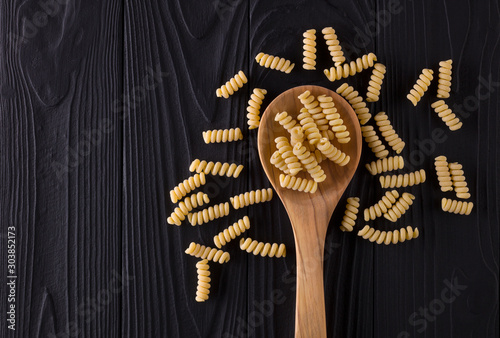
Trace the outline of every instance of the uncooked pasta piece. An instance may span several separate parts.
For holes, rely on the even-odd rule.
[[[276,146],[282,158],[285,162],[289,171],[290,175],[294,176],[302,170],[302,166],[300,160],[294,155],[293,148],[286,137],[280,136],[275,139]]]
[[[465,215],[470,215],[471,212],[474,206],[472,202],[459,201],[445,198],[443,198],[441,203],[443,211],[456,214]]]
[[[463,124],[460,120],[452,111],[444,101],[445,100],[439,100],[431,104],[431,106],[438,115],[451,131],[455,131],[461,128]]]
[[[373,70],[367,91],[367,95],[366,100],[368,102],[375,102],[379,100],[380,92],[383,81],[386,71],[386,66],[380,63],[376,63]]]
[[[322,31],[331,56],[334,63],[335,67],[340,66],[345,60],[344,54],[341,47],[335,31],[332,27],[325,27]]]
[[[253,253],[255,255],[259,255],[259,254],[263,257],[267,256],[270,257],[274,257],[278,258],[282,257],[286,257],[286,248],[284,244],[271,243],[267,243],[259,242],[250,238],[245,239],[243,237],[240,241],[240,249],[245,251],[249,253]]]
[[[463,168],[461,164],[456,162],[454,163],[450,163],[449,166],[451,178],[455,192],[457,197],[463,199],[467,199],[471,197],[464,174]]]
[[[421,74],[408,95],[407,96],[408,100],[410,100],[415,107],[424,94],[428,89],[428,87],[433,79],[433,73],[434,73],[432,69],[423,69]]]
[[[236,75],[223,85],[219,88],[216,91],[216,92],[217,97],[223,97],[227,99],[229,96],[234,94],[234,92],[238,91],[244,84],[248,82],[247,78],[243,71],[239,71]]]
[[[360,199],[357,197],[351,197],[347,199],[347,203],[346,208],[341,225],[340,229],[343,231],[352,232],[355,225],[357,219],[358,209],[360,205],[359,202]]]
[[[260,52],[255,58],[256,62],[261,66],[268,68],[277,70],[289,74],[295,66],[295,64],[286,59],[271,55]]]
[[[214,237],[214,243],[219,250],[221,247],[242,234],[243,233],[250,228],[250,222],[248,216],[244,216],[244,217],[236,222],[232,225],[227,228]]]
[[[184,221],[186,217],[190,211],[202,205],[210,202],[208,195],[202,192],[198,192],[197,194],[193,194],[187,197],[179,203],[179,206],[175,208],[170,217],[168,217],[167,222],[170,224],[174,224],[180,226],[182,221]]]
[[[196,296],[195,300],[198,302],[205,302],[209,297],[210,281],[211,281],[210,277],[210,273],[209,269],[208,260],[204,259],[195,264],[197,268],[198,282]]]
[[[247,117],[248,121],[249,129],[255,129],[259,127],[260,121],[260,112],[261,106],[266,94],[267,94],[267,90],[258,88],[255,88],[248,103],[247,112],[248,112]]]
[[[336,80],[340,80],[342,78],[346,78],[374,66],[374,62],[378,60],[374,53],[370,53],[359,58],[354,61],[333,67],[324,70],[324,73],[328,79],[328,80],[332,82]]]
[[[240,174],[244,167],[243,165],[238,165],[234,163],[208,162],[204,160],[200,161],[199,159],[195,159],[190,165],[189,170],[192,172],[197,171],[195,172],[200,173],[223,176],[238,178]]]
[[[296,126],[297,126],[297,121],[290,116],[288,114],[286,111],[282,111],[284,112],[278,113],[276,114],[275,119],[281,126],[290,133],[292,129]]]
[[[306,108],[302,108],[299,115],[297,117],[302,127],[304,133],[306,137],[309,142],[309,144],[314,145],[319,142],[321,135],[317,125],[312,116]]]
[[[401,153],[405,146],[405,142],[401,139],[395,131],[386,113],[384,112],[379,112],[374,118],[381,134],[385,140],[392,148],[397,154]]]
[[[313,155],[299,142],[293,148],[293,152],[298,159],[299,159],[303,166],[311,176],[317,183],[322,182],[326,179],[326,175],[321,167],[318,163]]]
[[[345,125],[339,114],[338,114],[331,96],[322,95],[317,98],[322,109],[326,120],[331,127],[332,132],[334,132],[335,137],[339,143],[344,144],[350,142],[350,134]],[[328,138],[330,141],[331,139],[329,136]]]
[[[311,95],[310,91],[306,91],[299,95],[298,97],[301,102],[304,106],[304,107],[314,120],[317,127],[320,131],[329,129],[328,122],[317,99],[312,95]]]
[[[191,242],[189,246],[185,251],[185,253],[195,257],[203,259],[207,259],[209,261],[213,261],[222,264],[227,262],[231,259],[229,253],[202,245],[192,242]]]
[[[421,183],[425,182],[426,178],[425,170],[421,168],[421,170],[409,173],[397,175],[389,175],[380,177],[380,183],[382,188],[392,188],[397,187],[395,188],[417,185]]]
[[[374,205],[369,207],[364,210],[364,221],[374,220],[378,217],[380,217],[384,214],[387,213],[390,208],[396,203],[396,199],[399,198],[399,193],[395,190],[387,191],[383,197]]]
[[[394,232],[390,231],[387,232],[385,231],[376,230],[368,225],[364,225],[366,226],[358,232],[358,236],[368,240],[373,243],[389,245],[390,243],[395,244],[407,241],[408,240],[414,239],[419,237],[419,233],[418,228],[413,229],[411,226],[408,226],[399,230],[395,230]]]
[[[438,83],[437,98],[449,98],[451,89],[452,71],[452,60],[450,59],[448,60],[439,62],[439,67],[440,65],[439,72],[438,76],[439,78]]]
[[[374,129],[372,125],[361,126],[361,131],[364,139],[368,146],[370,148],[377,158],[382,159],[388,156],[389,152],[385,147],[385,146],[379,138]]]
[[[196,174],[190,177],[182,182],[170,191],[170,196],[173,203],[175,203],[193,190],[206,183],[205,173],[199,173],[201,174]]]
[[[310,29],[303,33],[304,40],[303,41],[303,46],[304,50],[303,54],[304,56],[303,60],[304,64],[303,63],[303,68],[307,70],[315,70],[316,60],[316,29]]]
[[[411,194],[405,192],[402,195],[390,209],[388,209],[387,213],[383,214],[385,218],[393,222],[396,222],[398,218],[400,218],[403,214],[407,213],[406,212],[413,203],[415,196]]]
[[[211,206],[198,212],[187,214],[188,220],[192,226],[205,224],[211,221],[228,215],[230,210],[229,203],[225,202],[226,203],[221,203],[217,205]]]
[[[435,168],[440,187],[440,188],[442,192],[452,191],[453,189],[453,184],[448,164],[447,159],[445,156],[439,156],[435,158]]]
[[[269,201],[273,198],[273,190],[270,188],[265,189],[255,190],[234,196],[229,199],[235,210],[241,208],[258,203]]]
[[[371,118],[371,114],[370,114],[366,104],[361,97],[358,92],[354,90],[354,88],[346,83],[344,83],[335,91],[342,96],[350,103],[356,114],[361,125],[366,124]]]
[[[327,158],[340,166],[344,166],[348,164],[350,160],[350,156],[346,154],[337,148],[326,138],[321,138],[319,143],[318,146],[318,150],[320,150]]]
[[[317,190],[318,184],[316,181],[289,175],[280,174],[279,179],[281,187],[298,191],[308,193],[315,193]]]
[[[202,134],[204,140],[206,144],[212,143],[229,142],[241,140],[243,139],[243,135],[240,128],[232,128],[230,129],[226,129],[212,130],[204,131]]]
[[[286,174],[289,174],[290,172],[286,163],[283,159],[279,151],[277,149],[272,155],[270,159],[271,164],[272,164],[277,168]]]
[[[376,160],[366,164],[366,167],[370,173],[370,174],[375,175],[385,172],[390,171],[396,170],[404,168],[404,160],[402,156],[395,156],[393,157],[388,157],[381,159]]]

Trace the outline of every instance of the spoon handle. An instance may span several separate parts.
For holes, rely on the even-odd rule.
[[[324,242],[325,237],[316,234],[313,226],[308,234],[296,234],[296,241],[297,277],[295,331],[295,338],[326,338],[326,327],[323,272]]]

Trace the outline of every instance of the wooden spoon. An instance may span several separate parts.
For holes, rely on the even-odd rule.
[[[333,212],[338,202],[353,176],[358,165],[362,148],[361,129],[356,115],[349,103],[336,93],[326,88],[311,85],[292,88],[279,95],[267,108],[262,116],[258,134],[258,149],[261,162],[270,181],[285,207],[291,222],[295,238],[297,268],[296,299],[295,337],[308,338],[319,338],[326,337],[325,305],[324,297],[323,270],[324,245],[328,226]],[[350,161],[347,165],[342,167],[327,159],[320,164],[327,175],[326,181],[319,183],[318,189],[314,194],[295,191],[280,187],[279,177],[282,172],[270,163],[271,154],[276,150],[274,139],[279,136],[290,136],[286,130],[274,120],[277,113],[285,111],[295,119],[303,105],[297,97],[307,90],[316,97],[323,94],[332,97],[338,112],[343,120],[350,134],[351,140],[346,144],[340,144],[335,141],[331,141],[335,146],[351,157]],[[312,178],[305,174],[299,173],[301,177]]]

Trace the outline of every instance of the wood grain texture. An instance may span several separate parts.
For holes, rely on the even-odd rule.
[[[318,32],[317,71],[301,70],[303,31],[334,26],[349,61],[373,51],[387,68],[379,102],[370,105],[371,112],[386,111],[400,137],[405,141],[405,172],[425,168],[427,183],[406,189],[418,198],[398,224],[419,227],[420,238],[397,245],[379,246],[338,229],[347,197],[359,196],[363,207],[372,205],[384,194],[377,180],[362,165],[376,158],[365,145],[358,169],[332,217],[325,241],[324,277],[327,337],[498,337],[499,183],[499,62],[500,10],[498,0],[416,1],[365,0],[355,1],[177,1],[68,1],[19,47],[11,43],[10,33],[20,34],[41,8],[37,1],[1,1],[0,6],[0,249],[0,336],[4,337],[80,337],[293,337],[296,284],[294,234],[280,199],[231,212],[229,216],[199,227],[167,225],[165,220],[173,208],[167,191],[189,176],[188,166],[194,158],[241,163],[246,167],[238,180],[210,177],[205,189],[215,205],[250,189],[269,187],[257,154],[256,131],[247,131],[245,108],[253,87],[268,89],[263,107],[288,88],[306,84],[335,89],[346,81],[365,96],[370,71],[342,81],[328,82],[321,70],[333,64]],[[195,303],[196,259],[183,254],[191,241],[210,245],[215,234],[248,213],[253,225],[244,235],[261,241],[287,244],[287,258],[271,259],[242,253],[236,240],[226,246],[232,261],[222,266],[211,264],[212,284],[209,302]],[[450,132],[430,107],[436,93],[435,82],[416,108],[405,97],[423,67],[436,69],[440,60],[453,59],[452,93],[447,102],[465,124],[458,132]],[[440,154],[463,164],[475,207],[468,218],[440,211],[441,197],[454,197],[440,192],[432,160]],[[17,228],[17,331],[6,329],[6,226]],[[244,141],[206,146],[201,137],[202,130],[237,127],[245,131]],[[290,59],[297,65],[290,75],[262,68],[253,59],[260,51]],[[249,77],[249,83],[227,100],[216,98],[214,91],[241,68]],[[88,153],[86,133],[110,128]],[[382,230],[393,230],[395,225],[382,219],[371,224]],[[448,280],[463,285],[459,295],[448,292]],[[455,298],[448,304],[442,295]]]

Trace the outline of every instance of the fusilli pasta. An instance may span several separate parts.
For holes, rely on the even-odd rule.
[[[374,66],[367,91],[367,95],[366,100],[368,102],[375,102],[379,100],[379,97],[382,83],[385,76],[386,70],[386,66],[380,63],[376,63]]]
[[[325,27],[322,31],[325,40],[329,51],[335,66],[340,66],[345,60],[344,54],[341,47],[335,31],[332,27]]]
[[[444,156],[439,156],[435,158],[435,168],[440,187],[441,191],[443,192],[452,191],[453,189],[453,184],[447,160],[448,159]]]
[[[275,69],[282,72],[287,73],[287,74],[291,72],[295,65],[295,64],[286,59],[271,55],[260,52],[255,58],[256,62],[261,66],[266,68]]]
[[[326,138],[321,138],[319,143],[318,146],[318,150],[320,150],[327,158],[340,166],[344,166],[348,164],[350,160],[350,156],[346,154],[337,148]]]
[[[286,248],[284,244],[268,243],[259,242],[250,238],[245,239],[243,237],[240,241],[240,249],[245,251],[249,253],[253,253],[255,255],[259,255],[259,254],[263,257],[267,256],[280,258],[281,257],[286,257]]]
[[[439,62],[439,67],[440,65],[439,72],[438,76],[439,78],[438,83],[437,98],[449,98],[451,89],[452,71],[452,60],[450,59],[448,60]]]
[[[181,222],[185,220],[185,216],[187,216],[190,211],[202,205],[210,202],[208,195],[202,192],[198,192],[197,194],[193,194],[187,197],[179,203],[179,206],[175,208],[170,217],[168,217],[167,222],[170,224],[181,225]]]
[[[289,175],[280,174],[279,178],[281,187],[307,193],[315,193],[317,190],[318,184],[316,181]]]
[[[463,168],[461,164],[456,162],[454,163],[450,163],[449,166],[451,178],[455,192],[457,197],[463,199],[467,199],[471,197],[464,174]]]
[[[198,302],[204,302],[209,299],[210,280],[211,282],[209,267],[207,259],[203,259],[196,264],[198,278],[198,282],[196,296],[195,300]]]
[[[405,144],[395,131],[386,113],[384,112],[379,112],[374,118],[381,134],[389,145],[397,154],[401,153],[405,146]]]
[[[471,212],[474,206],[472,202],[459,201],[445,198],[443,198],[441,203],[443,211],[456,214],[465,215],[469,215]]]
[[[407,96],[408,100],[410,100],[415,107],[420,100],[421,98],[428,89],[428,87],[433,79],[433,73],[434,73],[432,69],[423,69],[422,72],[410,92]]]
[[[374,205],[369,207],[364,210],[364,221],[374,220],[378,217],[380,217],[384,214],[388,212],[388,209],[392,208],[394,203],[396,203],[396,199],[399,198],[399,193],[395,190],[387,191],[383,197]]]
[[[257,129],[260,124],[260,112],[261,106],[266,94],[267,94],[267,90],[258,88],[255,88],[248,103],[247,112],[248,112],[247,116],[249,129]]]
[[[201,173],[215,175],[231,177],[237,178],[240,174],[244,167],[243,165],[238,165],[234,163],[228,163],[214,162],[212,161],[208,162],[204,160],[200,161],[199,159],[195,159],[190,165],[189,170],[192,172],[196,171],[197,173]]]
[[[241,208],[258,203],[269,201],[273,198],[273,191],[270,187],[266,189],[254,190],[249,192],[245,192],[244,194],[237,195],[229,199],[235,210]]]
[[[368,146],[370,148],[377,158],[382,159],[388,156],[389,152],[382,143],[382,142],[379,138],[374,129],[372,125],[367,125],[361,127],[362,134],[364,139]]]
[[[395,188],[417,185],[425,182],[426,178],[425,169],[419,169],[421,170],[405,174],[380,176],[380,183],[382,188],[392,188],[397,187]]]
[[[283,159],[280,153],[276,150],[272,155],[270,161],[274,166],[286,174],[289,174],[290,172],[287,165]]]
[[[316,60],[316,29],[310,29],[303,33],[303,46],[304,50],[303,54],[304,56],[303,60],[304,64],[303,63],[303,68],[307,70],[315,70]]]
[[[297,143],[302,142],[304,142],[305,136],[303,130],[301,126],[294,126],[290,131],[290,143],[292,147]]]
[[[351,198],[347,198],[347,203],[346,208],[340,228],[343,231],[352,232],[355,225],[355,221],[357,220],[357,216],[359,209],[358,209],[360,205],[359,202],[360,199],[357,197],[349,197]]]
[[[276,146],[281,156],[287,165],[290,175],[294,176],[295,175],[302,170],[302,166],[299,160],[293,152],[293,148],[290,144],[287,138],[283,136],[280,136],[275,139]]]
[[[398,230],[393,231],[384,231],[376,230],[368,225],[366,225],[363,229],[358,232],[358,236],[362,237],[363,239],[367,239],[371,242],[375,242],[378,244],[383,244],[387,245],[391,244],[396,244],[399,242],[405,242],[403,241],[414,239],[419,237],[419,232],[418,228],[413,229],[410,225],[405,228],[401,228],[398,232]]]
[[[207,259],[208,261],[212,261],[217,262],[221,264],[228,262],[230,260],[230,256],[228,252],[226,252],[195,243],[191,242],[189,246],[185,251],[185,253],[195,257],[203,259]]]
[[[439,100],[431,104],[431,106],[438,115],[451,131],[455,131],[461,128],[463,124],[459,119],[452,111],[444,101],[445,100]]]
[[[229,98],[229,96],[234,94],[234,92],[238,91],[241,87],[249,81],[243,71],[240,70],[236,75],[223,85],[221,87],[216,90],[216,96],[219,97]]]
[[[325,118],[330,126],[338,142],[342,144],[348,143],[350,140],[350,134],[339,115],[333,101],[333,98],[330,96],[322,95],[317,98],[325,116]],[[329,141],[331,139],[328,137]]]
[[[240,235],[250,228],[250,222],[248,216],[244,216],[244,217],[236,222],[232,225],[227,228],[214,237],[214,243],[219,250],[223,245],[225,245],[233,239]]]
[[[391,208],[386,211],[388,212],[383,214],[385,218],[393,222],[394,222],[404,214],[406,213],[406,212],[413,203],[415,196],[409,193],[404,192],[402,195]]]
[[[279,122],[280,125],[284,127],[284,129],[291,133],[291,130],[297,125],[297,121],[290,116],[288,114],[286,111],[284,111],[280,113],[277,113],[275,117],[275,121]]]
[[[346,78],[374,66],[374,62],[378,60],[374,53],[370,53],[359,58],[354,61],[333,67],[324,70],[324,73],[328,79],[328,80],[332,82],[336,80],[340,80],[342,78]]]
[[[200,173],[192,176],[182,182],[170,191],[171,202],[175,203],[193,190],[201,186],[202,185],[206,184],[206,179],[204,173]]]
[[[313,155],[299,142],[293,148],[293,152],[298,159],[299,159],[303,166],[311,176],[316,182],[322,182],[326,179],[326,175],[321,167],[318,163]]]
[[[203,131],[202,135],[205,143],[207,144],[212,143],[229,142],[241,140],[243,139],[243,135],[240,128],[232,128],[230,129],[225,129],[213,130]]]
[[[375,175],[380,174],[384,172],[396,170],[404,168],[404,160],[402,156],[395,156],[393,157],[388,157],[381,159],[376,160],[366,164],[366,168],[367,168],[371,175]]]
[[[314,145],[319,142],[319,140],[321,137],[318,127],[315,122],[308,110],[306,108],[302,108],[299,115],[297,117],[303,129],[305,135],[309,142],[309,144]]]
[[[356,114],[361,125],[365,124],[370,120],[371,116],[368,109],[366,104],[361,97],[357,91],[354,91],[354,88],[346,83],[344,83],[335,91],[342,96],[350,103]]]
[[[228,215],[230,210],[229,203],[225,202],[226,203],[221,203],[217,205],[211,206],[198,212],[187,214],[188,220],[192,226],[201,225],[208,222]]]

